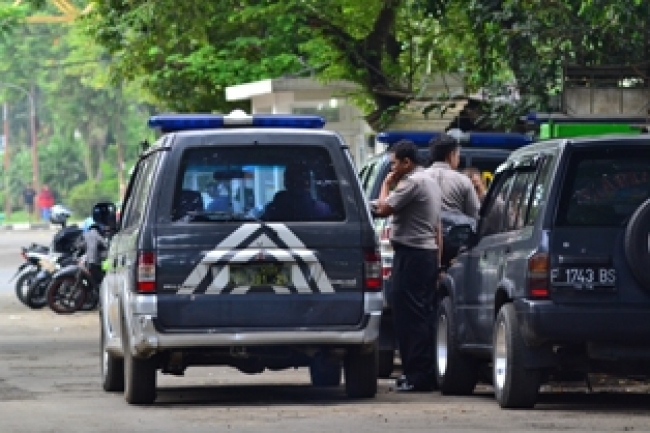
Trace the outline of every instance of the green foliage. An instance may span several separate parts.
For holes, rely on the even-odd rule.
[[[84,217],[90,214],[93,206],[98,202],[103,201],[108,201],[117,202],[118,198],[117,189],[118,191],[117,179],[112,179],[97,183],[91,181],[82,183],[76,186],[71,189],[66,200],[66,204],[72,211],[76,217]]]

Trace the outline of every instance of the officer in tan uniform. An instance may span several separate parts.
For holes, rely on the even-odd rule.
[[[391,171],[382,185],[380,196],[374,206],[373,213],[378,216],[392,216],[391,243],[395,251],[392,270],[393,288],[392,303],[395,327],[404,375],[396,381],[397,391],[431,391],[434,386],[435,363],[433,345],[434,338],[433,334],[435,286],[439,266],[441,238],[440,213],[440,192],[437,183],[417,164],[418,150],[414,143],[402,140],[390,149]]]
[[[462,213],[469,217],[477,219],[480,206],[480,201],[470,179],[465,175],[457,171],[460,161],[460,144],[456,139],[446,134],[443,134],[433,139],[430,144],[431,159],[434,163],[425,171],[439,184],[442,195],[442,211],[457,211]]]

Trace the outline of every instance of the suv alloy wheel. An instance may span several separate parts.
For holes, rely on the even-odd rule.
[[[540,385],[540,372],[536,370],[528,370],[524,368],[523,362],[527,348],[521,334],[514,307],[510,302],[501,307],[494,326],[493,343],[493,380],[496,400],[502,408],[532,408],[536,402]]]

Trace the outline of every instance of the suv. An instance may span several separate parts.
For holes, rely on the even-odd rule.
[[[588,373],[649,376],[650,372],[650,328],[646,322],[650,312],[650,274],[648,244],[650,226],[650,140],[647,136],[606,136],[542,142],[515,151],[499,169],[483,204],[476,234],[468,227],[454,227],[450,236],[464,240],[466,250],[458,256],[439,286],[439,302],[436,339],[438,383],[443,394],[471,394],[477,382],[479,369],[491,366],[496,399],[503,409],[535,406],[540,385],[546,381],[589,378]]]
[[[505,161],[512,150],[531,143],[533,139],[527,135],[512,133],[494,133],[470,132],[463,135],[461,141],[464,145],[461,149],[461,159],[459,168],[474,167],[480,171],[485,181],[489,184],[497,167]],[[390,218],[377,218],[375,222],[375,230],[380,241],[384,298],[384,308],[379,341],[378,370],[379,377],[386,378],[390,377],[394,368],[394,356],[396,345],[393,329],[392,314],[390,306],[392,259],[393,261],[393,250],[389,240],[390,234]],[[369,160],[362,168],[359,175],[368,201],[378,198],[383,181],[390,171],[390,159],[387,151]],[[378,134],[377,141],[388,149],[400,140],[407,139],[421,147],[419,154],[422,165],[429,165],[429,142],[441,133],[437,132],[415,131],[388,131]]]
[[[112,240],[108,260],[110,267],[101,287],[101,340],[103,388],[107,391],[124,391],[128,403],[145,405],[156,400],[156,371],[181,376],[189,365],[227,365],[248,373],[308,366],[314,386],[339,386],[344,371],[346,393],[353,398],[371,398],[377,393],[376,344],[380,326],[382,301],[379,251],[371,220],[363,195],[346,145],[337,133],[320,129],[325,123],[320,117],[302,116],[247,115],[237,112],[227,116],[203,115],[163,115],[150,118],[149,125],[162,131],[162,136],[140,156],[126,191],[120,223]],[[106,224],[116,215],[99,203],[94,214]],[[209,199],[201,193],[209,187],[212,195]]]

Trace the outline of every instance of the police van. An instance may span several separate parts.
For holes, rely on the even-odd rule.
[[[348,149],[342,138],[335,132],[323,130],[324,119],[310,116],[250,115],[238,111],[228,115],[157,115],[148,124],[160,132],[160,138],[140,156],[127,188],[108,259],[110,267],[101,287],[101,341],[103,389],[123,392],[129,404],[148,404],[155,401],[157,372],[181,376],[189,366],[227,365],[249,374],[308,366],[313,386],[339,386],[343,375],[349,398],[373,398],[377,388],[377,346],[382,306],[380,257],[370,215]],[[99,203],[93,213],[107,224],[115,220],[114,206]]]
[[[529,135],[514,133],[471,132],[462,133],[451,131],[459,140],[461,145],[459,170],[470,166],[478,169],[488,187],[498,166],[506,160],[512,151],[533,142],[533,138]],[[409,140],[419,147],[420,164],[428,166],[430,162],[429,152],[429,143],[442,133],[429,131],[387,131],[377,134],[376,142],[386,150],[372,158],[360,169],[359,176],[367,200],[371,201],[378,198],[383,181],[390,171],[390,160],[388,152],[393,145],[402,140]],[[378,376],[384,378],[390,377],[394,368],[394,354],[396,348],[390,304],[393,251],[390,241],[390,218],[377,218],[374,222],[375,230],[380,243],[382,283],[385,302],[379,343],[378,366]]]

